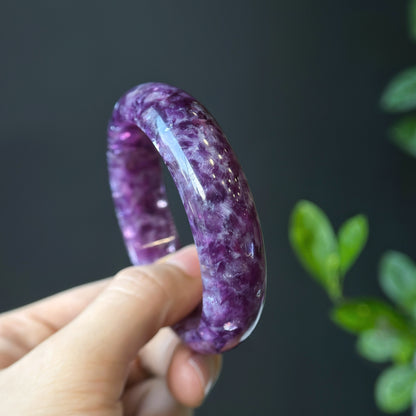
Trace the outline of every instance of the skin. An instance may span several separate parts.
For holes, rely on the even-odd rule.
[[[221,367],[221,355],[204,356],[193,352],[183,344],[169,327],[191,312],[202,298],[202,287],[198,260],[195,248],[190,246],[151,265],[127,268],[119,272],[116,276],[72,289],[35,303],[0,315],[0,413],[10,416],[54,416],[58,415],[97,416],[175,416],[192,415],[192,409],[200,405],[218,377]]]

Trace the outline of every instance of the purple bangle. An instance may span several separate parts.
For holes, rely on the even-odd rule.
[[[176,185],[185,208],[199,256],[203,286],[203,301],[192,314],[174,326],[175,330],[192,349],[201,353],[218,353],[234,347],[251,333],[257,323],[264,303],[266,280],[265,252],[261,230],[253,199],[243,172],[231,148],[218,124],[206,109],[190,95],[179,89],[162,83],[146,83],[131,89],[116,103],[108,129],[108,150],[107,154],[111,189],[117,216],[132,264],[138,265],[152,262],[163,256],[173,252],[179,247],[178,236],[167,201],[159,155],[165,163]]]

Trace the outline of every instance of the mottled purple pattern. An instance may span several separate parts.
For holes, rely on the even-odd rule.
[[[203,302],[191,315],[175,326],[175,330],[192,349],[202,353],[218,353],[234,347],[251,333],[260,315],[264,301],[266,278],[265,256],[262,235],[253,200],[244,174],[219,126],[206,109],[188,94],[174,87],[160,83],[148,83],[137,86],[126,93],[115,106],[108,130],[108,161],[111,187],[119,223],[133,264],[143,264],[148,263],[176,250],[178,246],[177,232],[167,203],[158,152],[166,164],[178,189],[188,217],[201,264],[203,287]]]

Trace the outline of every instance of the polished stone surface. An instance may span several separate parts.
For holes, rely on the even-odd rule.
[[[203,299],[201,305],[188,317],[173,328],[191,348],[202,353],[218,353],[234,347],[251,333],[260,315],[265,296],[266,276],[265,256],[262,235],[253,199],[243,172],[218,124],[205,108],[192,97],[183,91],[163,83],[148,83],[137,86],[126,93],[115,106],[108,129],[108,162],[111,188],[118,219],[131,260],[134,265],[148,263],[176,250],[179,244],[176,229],[169,209],[162,177],[159,153],[170,172],[177,187],[188,217],[200,260],[203,285]]]

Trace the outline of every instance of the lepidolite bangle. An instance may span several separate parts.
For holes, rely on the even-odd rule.
[[[266,280],[265,254],[261,230],[253,199],[243,172],[230,146],[216,121],[204,107],[184,91],[162,83],[146,83],[131,89],[116,103],[108,129],[108,164],[111,188],[117,216],[132,264],[138,265],[151,262],[176,250],[179,246],[177,232],[168,205],[163,181],[159,155],[163,160],[174,180],[185,208],[198,252],[203,283],[203,298],[199,308],[173,328],[193,350],[203,353],[218,353],[232,348],[249,335],[258,321],[264,301]]]

